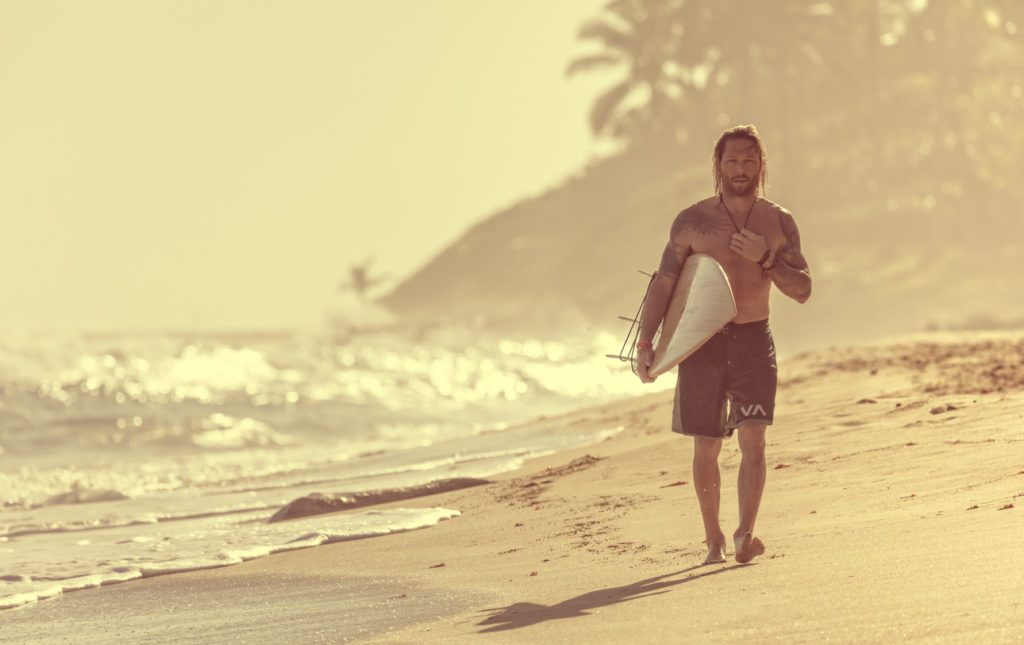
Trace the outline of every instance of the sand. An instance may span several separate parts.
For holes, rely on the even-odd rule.
[[[626,427],[623,432],[599,444],[535,460],[491,484],[393,503],[460,509],[462,516],[428,529],[280,554],[235,566],[150,579],[90,590],[0,614],[3,637],[13,642],[323,642],[448,643],[452,642],[853,643],[1020,643],[1024,631],[1024,335],[1006,334],[992,337],[966,336],[818,352],[782,362],[776,421],[768,434],[768,479],[756,531],[767,551],[750,563],[704,565],[703,532],[691,480],[691,441],[668,431],[671,391],[561,416],[556,424],[564,429]],[[723,448],[723,530],[730,535],[737,521],[735,479],[739,456],[734,439]]]

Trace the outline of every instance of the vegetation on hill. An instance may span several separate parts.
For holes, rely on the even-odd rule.
[[[634,270],[656,268],[672,217],[683,207],[712,193],[710,152],[718,133],[736,123],[755,122],[766,140],[769,154],[768,196],[795,214],[815,280],[815,294],[805,307],[775,299],[775,317],[795,348],[985,319],[994,322],[1024,319],[1024,287],[1015,279],[1024,267],[1024,187],[1019,180],[1024,131],[1021,105],[1024,98],[1024,6],[1010,0],[928,2],[924,0],[742,2],[738,0],[614,0],[579,32],[588,50],[567,67],[572,74],[609,66],[621,70],[621,80],[595,101],[590,123],[596,135],[619,141],[621,152],[592,164],[545,194],[521,201],[481,222],[382,300],[393,311],[420,318],[450,318],[543,331],[585,327],[617,328],[615,315],[633,313],[647,281]]]

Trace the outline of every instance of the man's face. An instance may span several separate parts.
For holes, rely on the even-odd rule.
[[[739,196],[745,196],[756,190],[760,176],[761,162],[755,143],[745,138],[733,138],[726,140],[720,164],[720,170],[723,181],[723,190],[730,195]]]

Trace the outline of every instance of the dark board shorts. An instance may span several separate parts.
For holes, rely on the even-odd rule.
[[[767,320],[741,324],[730,323],[679,365],[672,426],[673,431],[684,435],[718,439],[729,437],[738,426],[747,421],[753,421],[771,424],[773,419],[777,381],[777,368],[775,347]]]

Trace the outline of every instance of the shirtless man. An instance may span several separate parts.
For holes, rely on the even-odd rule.
[[[765,186],[767,152],[755,127],[747,124],[723,132],[714,149],[713,162],[716,195],[694,204],[676,215],[659,269],[643,308],[637,355],[639,376],[645,383],[655,380],[648,373],[653,360],[652,340],[662,321],[685,259],[692,253],[705,253],[717,260],[729,278],[738,310],[736,318],[680,365],[673,416],[673,431],[694,437],[693,477],[706,533],[707,564],[725,562],[726,538],[719,525],[720,485],[718,458],[724,440],[737,429],[742,458],[738,476],[739,526],[733,535],[736,560],[745,564],[766,550],[753,531],[766,478],[765,433],[773,418],[776,383],[775,349],[768,323],[770,287],[773,283],[782,293],[802,303],[811,295],[811,279],[807,262],[801,252],[798,230],[790,211],[759,196]]]

